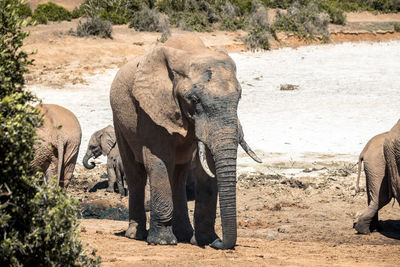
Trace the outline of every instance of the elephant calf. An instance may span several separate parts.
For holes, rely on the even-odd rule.
[[[390,182],[392,179],[389,170],[391,163],[387,160],[387,156],[385,152],[385,146],[387,149],[389,132],[385,132],[374,137],[368,142],[359,157],[358,170],[358,174],[356,186],[356,191],[359,191],[359,183],[362,161],[364,161],[364,169],[366,177],[366,182],[368,203],[368,207],[359,218],[353,227],[361,234],[369,234],[371,231],[379,229],[378,216],[378,211],[387,204],[389,203],[393,196]]]
[[[96,158],[102,155],[107,156],[107,161],[108,185],[107,192],[114,192],[114,184],[117,183],[118,190],[122,197],[127,195],[124,171],[118,147],[116,140],[114,128],[110,125],[102,129],[93,133],[89,141],[88,147],[85,155],[83,159],[83,166],[88,169],[92,169],[96,166],[94,162],[88,162],[91,157]]]
[[[71,180],[77,159],[82,136],[79,122],[74,114],[70,111],[60,106],[53,104],[39,104],[35,107],[43,116],[43,124],[35,130],[38,137],[39,141],[35,146],[35,155],[31,165],[34,167],[39,167],[45,174],[48,183],[53,176],[57,175],[57,185],[68,187]]]

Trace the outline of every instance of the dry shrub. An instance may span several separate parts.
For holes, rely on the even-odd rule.
[[[95,36],[97,36],[103,38],[108,38],[112,39],[112,26],[111,22],[107,21],[104,21],[98,18],[89,18],[86,22],[82,23],[83,22],[79,22],[78,27],[77,25],[76,35],[80,37]]]
[[[273,29],[270,26],[268,20],[268,15],[267,11],[264,6],[257,1],[253,1],[252,5],[253,5],[252,11],[250,15],[249,22],[249,27],[248,34],[245,40],[245,42],[248,48],[253,51],[258,50],[267,50],[270,48],[269,39],[273,36],[275,36]]]
[[[298,36],[299,38],[304,39],[314,39],[317,37],[321,37],[324,41],[328,41],[330,37],[328,29],[329,17],[327,13],[320,11],[318,5],[316,1],[309,1],[301,0],[293,3],[288,9],[286,15],[278,11],[276,19],[274,23],[274,28],[279,31],[291,32]]]
[[[135,12],[129,25],[129,27],[133,28],[138,31],[161,32],[169,32],[169,21],[168,17],[162,14],[156,9],[151,9],[145,6],[139,11]]]

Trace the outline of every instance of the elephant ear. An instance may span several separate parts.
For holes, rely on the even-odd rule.
[[[185,137],[187,133],[187,123],[184,119],[176,96],[177,92],[174,91],[174,86],[178,81],[178,77],[187,77],[189,67],[188,58],[189,52],[168,47],[156,47],[139,62],[137,70],[134,77],[134,85],[131,93],[138,103],[141,109],[158,125],[166,129],[169,134],[178,134]]]
[[[116,138],[115,133],[113,127],[109,126],[108,127],[104,129],[104,131],[101,136],[100,140],[102,149],[102,153],[105,155],[108,155],[113,147],[115,146],[116,142]]]

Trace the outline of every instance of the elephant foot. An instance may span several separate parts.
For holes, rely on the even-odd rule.
[[[147,232],[145,228],[146,227],[140,227],[136,222],[132,222],[128,224],[130,225],[125,233],[125,236],[132,239],[141,240],[145,240],[147,236]]]
[[[365,223],[358,222],[354,224],[353,227],[357,232],[359,234],[371,234],[369,225]]]
[[[215,232],[208,234],[197,234],[197,238],[195,233],[192,237],[190,241],[190,242],[192,245],[203,246],[211,244],[218,239],[219,240],[220,240],[218,236],[217,236]]]
[[[381,225],[380,225],[379,221],[372,221],[369,228],[370,230],[370,232],[376,231],[379,232],[383,230]]]
[[[177,243],[177,239],[173,233],[172,228],[172,226],[162,226],[154,227],[155,226],[151,227],[148,233],[147,239],[147,243],[157,245],[155,244],[164,245],[176,245]]]
[[[189,243],[190,242],[193,235],[193,230],[192,228],[188,226],[188,227],[181,229],[183,228],[177,229],[179,228],[174,228],[174,231],[173,231],[176,237],[179,242]]]
[[[107,192],[112,193],[114,192],[114,188],[112,187],[108,187],[106,190]]]

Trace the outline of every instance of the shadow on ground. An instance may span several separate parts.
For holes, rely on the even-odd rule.
[[[386,237],[393,239],[400,240],[400,220],[387,220],[383,221],[380,221],[380,225],[382,229],[380,232],[380,233]]]

